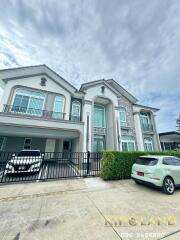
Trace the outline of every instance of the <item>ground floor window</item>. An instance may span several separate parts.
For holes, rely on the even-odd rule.
[[[6,137],[0,137],[0,151],[3,151],[6,143]]]
[[[32,138],[25,138],[24,142],[23,149],[28,149],[26,150],[31,149]]]
[[[153,141],[151,137],[145,137],[144,140],[144,145],[145,151],[153,151]]]
[[[104,150],[105,148],[105,137],[103,136],[94,136],[94,143],[93,150],[94,152],[98,152]]]
[[[134,151],[135,149],[135,140],[133,136],[123,136],[121,137],[122,147],[122,151]]]

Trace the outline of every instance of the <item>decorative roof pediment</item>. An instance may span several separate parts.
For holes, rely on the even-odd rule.
[[[23,67],[7,69],[0,70],[0,79],[2,79],[2,81],[6,83],[8,81],[14,80],[22,78],[26,78],[35,76],[39,76],[44,75],[46,76],[71,93],[78,92],[78,90],[68,82],[59,75],[54,71],[46,65],[38,65],[34,66]]]
[[[112,79],[104,80],[106,79],[103,79],[99,80],[93,81],[86,83],[82,84],[80,90],[80,91],[84,91],[89,88],[93,86],[103,84],[114,92],[118,96],[122,95],[127,98],[127,99],[133,103],[137,102],[137,99],[132,95],[128,92],[114,80]]]

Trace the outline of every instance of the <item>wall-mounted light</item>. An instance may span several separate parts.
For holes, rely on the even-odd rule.
[[[102,86],[101,89],[101,93],[103,94],[105,90],[105,86]]]
[[[46,86],[47,79],[44,77],[42,77],[41,80],[40,85],[42,86]]]

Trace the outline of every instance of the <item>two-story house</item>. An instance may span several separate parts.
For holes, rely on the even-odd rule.
[[[156,128],[155,115],[158,109],[137,104],[137,99],[112,79],[94,81],[82,84],[79,90],[77,89],[51,69],[45,65],[40,65],[10,69],[0,70],[0,87],[4,90],[0,104],[0,150],[7,151],[18,151],[24,149],[39,149],[44,152],[75,152],[98,151],[105,149],[124,151],[139,150],[159,150],[160,146],[159,139]]]

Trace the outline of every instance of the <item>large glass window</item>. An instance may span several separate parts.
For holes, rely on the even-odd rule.
[[[104,106],[98,105],[94,105],[94,127],[103,128],[105,127],[105,110]]]
[[[144,140],[144,145],[145,151],[153,151],[153,142],[151,137],[145,137]]]
[[[15,94],[11,111],[21,113],[26,113],[34,115],[42,115],[43,111],[43,107],[45,98],[45,93],[40,92],[26,89],[17,89],[15,93]]]
[[[135,149],[135,141],[133,136],[123,136],[121,137],[122,147],[122,151],[134,151]]]
[[[64,112],[63,114],[64,106],[64,97],[62,96],[56,96],[54,102],[54,108],[52,116],[53,118],[62,119],[64,118]]]
[[[143,129],[144,130],[148,131],[151,130],[152,130],[151,122],[150,118],[150,114],[148,113],[143,112],[139,115],[141,116],[141,121]]]
[[[105,148],[105,143],[104,136],[94,136],[94,142],[93,151],[96,152],[103,151]]]
[[[120,125],[123,126],[127,126],[126,112],[125,108],[120,108],[119,113],[120,121]]]
[[[81,103],[78,101],[73,101],[72,103],[71,116],[71,120],[76,121],[80,121],[80,117],[81,107]]]

